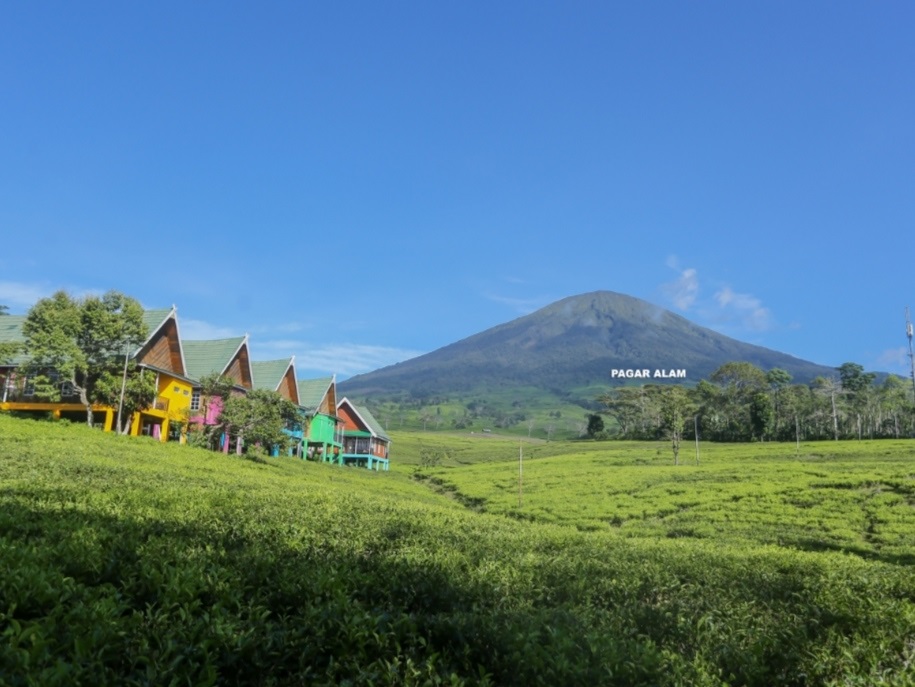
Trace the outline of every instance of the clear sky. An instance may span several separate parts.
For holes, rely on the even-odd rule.
[[[0,10],[0,301],[17,314],[60,287],[77,294],[119,289],[150,307],[177,305],[186,339],[248,334],[256,360],[296,355],[300,377],[337,372],[342,378],[427,352],[572,295],[606,289],[640,297],[728,335],[832,366],[851,360],[871,369],[905,371],[904,307],[915,304],[915,5],[910,2],[829,2],[153,2],[2,2]]]

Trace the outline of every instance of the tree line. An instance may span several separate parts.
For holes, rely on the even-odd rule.
[[[789,372],[778,368],[765,371],[749,362],[727,362],[693,388],[670,385],[646,385],[638,387],[621,387],[599,397],[600,413],[612,419],[611,430],[606,435],[623,439],[648,439],[693,437],[697,429],[702,439],[730,442],[881,438],[896,438],[915,435],[915,410],[909,385],[903,378],[891,375],[878,382],[877,375],[850,361],[837,368],[835,376],[818,377],[808,384],[795,384]]]

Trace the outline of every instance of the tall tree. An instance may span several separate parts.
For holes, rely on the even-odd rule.
[[[772,432],[778,437],[780,429],[785,420],[783,410],[782,396],[785,388],[787,388],[792,380],[791,374],[785,370],[780,368],[774,368],[765,373],[766,380],[772,392],[773,408],[774,415]]]
[[[662,428],[666,431],[672,447],[675,465],[679,465],[679,453],[687,419],[693,417],[696,408],[685,389],[679,386],[670,386],[658,387],[658,395]]]
[[[823,399],[827,399],[829,404],[830,416],[832,420],[832,432],[834,440],[838,441],[839,437],[839,416],[841,404],[841,397],[843,392],[841,384],[839,381],[831,377],[823,377],[821,376],[814,379],[812,385],[816,393]]]
[[[838,368],[842,390],[846,395],[856,422],[855,430],[858,439],[862,438],[862,419],[868,400],[868,392],[876,376],[874,373],[865,373],[862,365],[856,363],[846,362]]]
[[[93,423],[92,405],[105,399],[98,394],[97,383],[103,374],[119,367],[118,363],[145,340],[147,333],[142,306],[134,299],[115,291],[109,291],[100,297],[92,296],[77,300],[62,290],[52,296],[38,301],[29,312],[23,324],[24,349],[29,358],[23,369],[34,385],[36,396],[49,401],[60,401],[62,384],[67,383],[86,408],[88,425]]]
[[[750,414],[751,400],[754,394],[768,388],[765,373],[758,367],[748,362],[736,361],[723,364],[711,374],[710,381],[719,387],[720,392],[717,396],[718,409],[723,417],[724,423],[723,433],[717,438],[728,441],[745,441],[751,439],[752,425]]]

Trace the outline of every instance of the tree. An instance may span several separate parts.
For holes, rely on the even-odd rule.
[[[587,424],[586,433],[589,438],[595,438],[604,431],[604,422],[602,417],[598,414],[589,414],[587,417]]]
[[[115,291],[110,291],[100,297],[92,296],[77,300],[61,290],[52,296],[38,301],[27,314],[22,330],[25,340],[24,349],[29,359],[22,369],[30,378],[37,397],[50,401],[60,401],[62,385],[66,382],[87,410],[87,424],[92,425],[93,418],[92,404],[106,401],[96,385],[102,376],[120,368],[125,356],[143,342],[147,335],[142,306],[134,299]]]
[[[765,373],[766,380],[772,392],[774,416],[773,431],[777,437],[782,423],[783,408],[782,397],[785,388],[789,386],[792,380],[792,375],[785,370],[780,368],[774,368]]]
[[[838,441],[839,437],[839,414],[840,402],[838,400],[842,393],[842,388],[840,382],[831,377],[827,378],[821,376],[814,379],[812,384],[815,391],[821,398],[828,399],[831,413],[832,423],[832,431],[834,440]]]
[[[862,365],[856,363],[846,362],[838,368],[842,390],[845,392],[856,420],[856,433],[859,440],[862,434],[862,416],[868,401],[868,393],[876,375],[872,373],[865,373]]]
[[[127,376],[123,378],[124,370],[110,368],[105,370],[100,374],[96,384],[94,396],[99,402],[113,407],[121,405],[121,390],[123,384],[124,394],[121,409],[120,426],[115,429],[122,434],[127,434],[130,428],[130,418],[137,412],[149,407],[155,400],[157,392],[155,376],[139,369],[135,361],[130,360],[127,367]]]
[[[773,401],[768,394],[762,391],[758,391],[753,394],[750,405],[750,418],[753,436],[763,442],[767,438],[768,438],[774,427],[775,421],[775,413]]]
[[[233,436],[242,438],[245,452],[257,446],[267,451],[276,446],[282,451],[288,449],[290,438],[284,430],[288,425],[298,421],[296,406],[275,391],[262,389],[251,391],[244,395],[231,395],[225,399],[218,421],[228,437]]]
[[[679,465],[679,451],[687,419],[693,416],[695,408],[686,390],[679,386],[658,387],[657,395],[658,395],[662,427],[666,432],[671,442],[675,465]]]
[[[229,377],[216,373],[203,376],[200,381],[200,403],[197,415],[193,415],[193,411],[189,411],[191,414],[188,419],[196,418],[197,421],[192,422],[188,425],[190,430],[188,438],[192,445],[213,449],[217,449],[217,439],[222,430],[222,426],[214,423],[211,415],[217,414],[217,407],[213,404],[222,402],[230,397],[234,387],[234,381]]]
[[[722,417],[722,427],[716,439],[730,441],[745,441],[751,438],[752,424],[750,416],[751,399],[755,393],[767,388],[766,375],[761,369],[749,362],[727,362],[710,375],[710,381],[719,387],[719,393],[715,394],[716,410]]]

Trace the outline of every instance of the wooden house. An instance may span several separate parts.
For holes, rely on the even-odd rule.
[[[275,392],[298,407],[299,403],[299,395],[293,358],[271,361],[253,361],[251,365],[254,383],[253,388]],[[291,451],[290,455],[297,455],[301,445],[301,425],[289,427],[284,431],[296,440],[296,448]],[[274,446],[269,453],[274,456],[279,455],[279,448]]]
[[[346,397],[338,403],[337,414],[343,423],[343,454],[341,460],[343,464],[360,466],[378,470],[389,470],[389,453],[390,439],[381,426],[367,408],[352,403]]]
[[[163,441],[184,441],[194,382],[187,376],[187,368],[180,336],[176,306],[168,310],[146,310],[143,316],[150,334],[133,356],[141,370],[141,374],[154,374],[157,393],[155,400],[149,407],[134,414],[131,423],[130,434],[150,436]]]
[[[299,403],[303,418],[300,438],[302,443],[301,456],[328,462],[342,463],[342,426],[336,414],[336,385],[335,376],[315,379],[298,381]]]
[[[219,375],[231,381],[232,387],[231,393],[245,393],[253,388],[254,380],[248,345],[248,336],[213,340],[186,340],[182,342],[187,375],[193,384],[189,408],[191,424],[215,425],[222,408],[223,399],[218,396],[209,396],[201,382],[210,376]],[[219,441],[224,453],[229,451],[229,438],[224,436]]]
[[[49,414],[58,419],[63,418],[78,422],[86,422],[86,409],[68,382],[60,382],[60,399],[56,401],[42,400],[35,395],[35,387],[26,376],[20,373],[19,369],[27,360],[24,352],[20,351],[9,360],[0,362],[0,411],[11,411],[28,414],[42,415]],[[0,343],[23,344],[25,340],[22,331],[26,316],[6,315],[0,317]],[[108,432],[113,426],[115,409],[100,405],[93,405],[93,412],[96,425]]]

